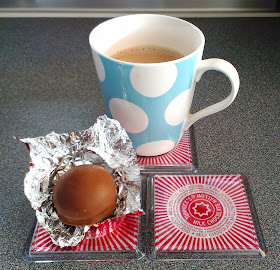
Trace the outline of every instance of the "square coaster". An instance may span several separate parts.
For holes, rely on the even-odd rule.
[[[138,230],[138,222],[139,216],[135,214],[127,214],[124,218],[116,228],[110,233],[106,233],[96,238],[96,229],[93,227],[90,228],[82,242],[80,242],[77,246],[71,247],[66,247],[62,248],[54,244],[49,236],[45,231],[40,224],[37,223],[34,233],[30,248],[30,253],[39,252],[66,252],[73,251],[77,252],[86,251],[119,251],[134,250],[137,248]]]
[[[64,247],[62,248],[54,244],[49,236],[42,227],[36,221],[36,224],[32,230],[32,234],[28,238],[23,255],[23,259],[28,262],[44,262],[67,261],[128,261],[141,259],[144,255],[142,250],[143,248],[143,237],[140,228],[142,226],[143,220],[141,213],[137,213],[133,214],[128,214],[118,219],[118,222],[114,222],[102,223],[106,226],[96,228],[92,226],[86,234],[84,239],[77,246],[71,247]]]
[[[251,251],[259,253],[260,248],[249,207],[244,186],[240,175],[156,175],[154,178],[154,235],[155,239],[154,246],[155,252],[160,251],[214,251],[217,255],[219,251]]]

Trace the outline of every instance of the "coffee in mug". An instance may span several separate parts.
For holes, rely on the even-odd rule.
[[[172,49],[158,46],[148,45],[143,45],[141,46],[137,46],[117,51],[114,50],[114,46],[108,50],[105,54],[108,56],[117,60],[128,62],[137,63],[158,63],[171,61],[176,60],[185,56],[181,53]]]

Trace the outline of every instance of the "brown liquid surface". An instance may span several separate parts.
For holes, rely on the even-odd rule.
[[[137,63],[156,63],[172,61],[180,58],[184,57],[184,55],[174,50],[167,48],[152,46],[146,45],[148,46],[144,46],[134,47],[114,52],[113,53],[113,49],[109,50],[112,52],[107,53],[108,56],[117,60],[128,62]]]

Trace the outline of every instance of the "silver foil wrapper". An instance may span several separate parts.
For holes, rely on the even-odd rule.
[[[94,164],[99,165],[105,168],[112,174],[117,186],[118,194],[118,202],[115,210],[109,218],[116,218],[126,214],[141,211],[140,190],[140,170],[132,143],[124,129],[120,125],[118,121],[111,119],[104,115],[99,117],[94,125],[88,129],[69,133],[59,134],[52,132],[43,137],[29,138],[21,139],[21,141],[28,145],[30,150],[31,164],[30,168],[24,180],[24,191],[32,206],[36,211],[37,220],[50,236],[53,242],[61,247],[77,245],[85,237],[85,233],[89,230],[90,226],[70,226],[65,224],[60,221],[54,207],[52,200],[52,190],[61,175],[68,171],[71,167],[86,164]]]

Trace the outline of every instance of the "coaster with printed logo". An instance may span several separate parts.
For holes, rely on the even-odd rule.
[[[160,252],[165,253],[174,251],[185,252],[195,252],[208,253],[212,251],[216,253],[228,251],[226,253],[233,251],[246,254],[252,253],[264,255],[260,247],[255,229],[242,179],[240,175],[155,175],[154,181],[154,253]]]

